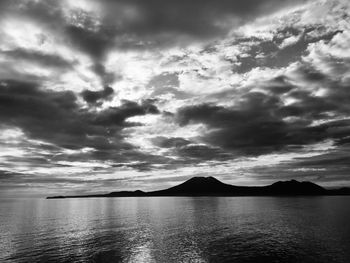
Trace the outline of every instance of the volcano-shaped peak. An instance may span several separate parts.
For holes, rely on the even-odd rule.
[[[231,191],[233,186],[225,184],[213,177],[209,176],[210,177],[195,177],[191,178],[183,183],[165,190],[162,190],[165,192],[174,194],[176,193],[180,194],[184,194],[193,193],[193,195],[206,194],[208,194],[213,195],[211,194],[226,193],[230,191]]]
[[[223,183],[221,182],[217,179],[211,176],[207,177],[203,177],[197,176],[199,177],[193,177],[184,182],[185,183],[215,183],[213,182],[218,183]]]

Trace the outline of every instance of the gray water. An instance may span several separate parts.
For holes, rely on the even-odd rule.
[[[0,262],[163,262],[318,262],[350,262],[350,197],[174,197],[151,197],[149,198],[110,198],[46,200],[42,199],[22,200],[0,200]]]

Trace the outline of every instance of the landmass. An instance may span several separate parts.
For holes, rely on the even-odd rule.
[[[283,181],[279,181],[267,186],[237,186],[224,183],[213,177],[193,177],[185,182],[170,188],[162,190],[146,192],[140,190],[132,191],[125,191],[113,192],[105,194],[78,195],[70,196],[51,196],[46,199],[76,198],[107,197],[143,197],[166,196],[306,196],[329,195],[350,195],[350,188],[330,189],[326,189],[314,183],[305,181],[301,182],[296,180]]]

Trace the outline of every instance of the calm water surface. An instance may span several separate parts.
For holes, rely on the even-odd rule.
[[[0,200],[0,262],[163,262],[318,262],[350,262],[350,197],[191,197],[152,197],[150,198],[112,198],[45,200],[40,199],[24,200]]]

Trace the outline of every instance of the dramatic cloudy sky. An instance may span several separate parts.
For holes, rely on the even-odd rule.
[[[348,0],[292,0],[99,0],[0,0],[0,196],[38,196],[52,194],[77,194],[129,189],[155,190],[178,183],[193,176],[214,176],[228,183],[243,185],[262,185],[285,179],[310,180],[329,187],[350,185],[350,5]]]

